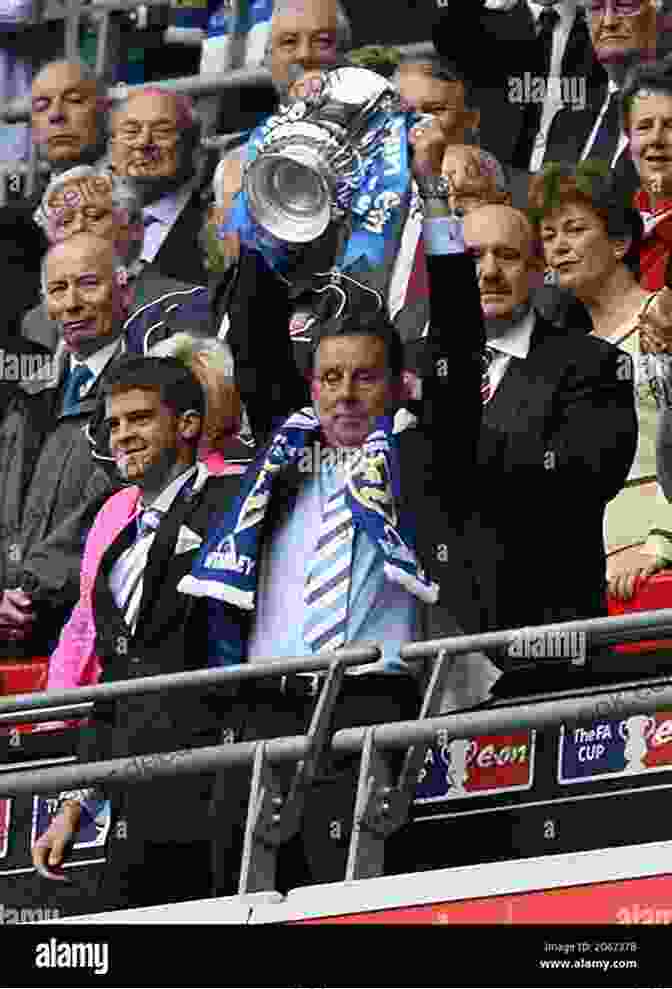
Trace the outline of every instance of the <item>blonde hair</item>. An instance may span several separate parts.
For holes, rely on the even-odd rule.
[[[242,408],[239,394],[233,379],[233,359],[229,348],[224,342],[214,338],[195,337],[179,331],[150,349],[148,356],[173,357],[185,365],[194,375],[202,386],[206,400],[206,408],[202,437],[210,450],[217,451],[223,448],[228,440],[240,430]]]

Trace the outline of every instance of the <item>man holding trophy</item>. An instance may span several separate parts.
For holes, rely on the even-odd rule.
[[[265,397],[263,411],[258,398],[248,413],[257,440],[267,433],[274,418],[286,409],[285,385],[275,379],[272,368],[260,368],[250,340],[249,327],[267,324],[269,311],[286,313],[286,324],[299,348],[300,364],[311,340],[310,329],[333,304],[334,292],[328,290],[339,276],[354,278],[379,309],[410,202],[411,178],[408,133],[409,115],[403,112],[397,93],[386,79],[369,71],[348,66],[307,72],[296,64],[287,91],[287,102],[255,131],[249,141],[242,188],[234,200],[229,219],[218,231],[223,238],[235,232],[241,241],[241,258],[229,288],[214,302],[217,324],[226,311],[231,325],[226,339],[234,354],[240,383],[247,394]]]

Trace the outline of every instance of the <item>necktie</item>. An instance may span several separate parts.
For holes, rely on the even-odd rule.
[[[602,159],[610,168],[612,160],[617,148],[620,136],[620,122],[618,101],[614,92],[610,92],[608,96],[608,104],[595,137],[593,144],[588,153],[587,159],[595,160]]]
[[[560,21],[560,16],[555,8],[544,8],[539,17],[537,25],[538,32],[537,36],[541,51],[541,58],[542,74],[545,79],[549,76],[551,67],[553,44],[553,37],[555,26]]]
[[[307,614],[304,629],[304,638],[314,652],[337,648],[345,644],[345,636],[354,532],[351,512],[346,501],[346,490],[344,485],[329,497],[323,512],[321,532],[310,567],[305,589],[305,598]]]
[[[79,408],[82,389],[93,379],[94,375],[88,366],[84,364],[79,364],[71,370],[66,383],[63,395],[62,413],[67,414],[76,412]]]
[[[157,530],[161,522],[164,513],[158,510],[150,508],[141,512],[139,516],[136,520],[137,529],[136,542],[148,535]]]
[[[492,397],[493,391],[490,376],[490,369],[497,352],[493,347],[486,346],[483,358],[483,366],[481,386],[481,397],[483,405],[487,404]]]

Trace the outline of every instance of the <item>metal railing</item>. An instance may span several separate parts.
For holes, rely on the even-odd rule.
[[[362,756],[345,879],[369,878],[383,873],[385,839],[406,823],[428,744],[519,729],[534,729],[649,712],[672,705],[672,675],[572,690],[570,672],[567,690],[552,696],[502,701],[473,709],[439,714],[452,665],[456,656],[480,651],[503,650],[526,635],[530,640],[556,642],[580,633],[590,648],[637,640],[661,640],[672,636],[672,609],[450,638],[404,645],[399,654],[405,660],[435,659],[417,720],[331,731],[332,715],[346,669],[380,659],[380,647],[366,644],[318,656],[141,678],[65,690],[0,698],[0,723],[40,721],[53,716],[81,716],[91,702],[188,687],[209,687],[292,673],[326,672],[306,735],[120,758],[93,763],[0,773],[0,797],[105,784],[137,784],[153,779],[208,772],[232,766],[253,766],[239,892],[246,893],[274,889],[278,849],[299,831],[307,792],[329,752]],[[273,768],[284,762],[298,763],[289,789],[284,793]],[[398,779],[391,775],[385,750],[407,750]],[[542,661],[568,663],[567,656]]]

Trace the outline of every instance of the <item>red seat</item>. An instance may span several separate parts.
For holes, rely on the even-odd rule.
[[[633,612],[672,608],[672,573],[662,572],[644,581],[638,580],[635,588],[636,594],[628,601],[623,601],[608,595],[608,614],[615,616]],[[655,650],[663,650],[672,649],[672,640],[648,641],[625,644],[615,647],[617,651],[625,653],[636,653]]]
[[[26,693],[45,690],[47,686],[49,657],[34,657],[28,660],[12,661],[4,661],[0,663],[0,696]]]

